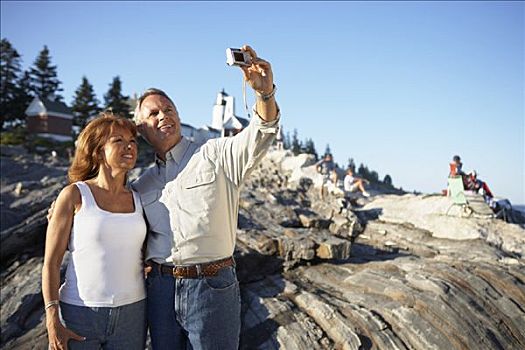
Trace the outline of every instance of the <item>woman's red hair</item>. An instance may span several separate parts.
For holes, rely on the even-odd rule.
[[[136,138],[137,134],[137,130],[135,125],[131,120],[115,115],[111,112],[102,112],[96,118],[89,122],[81,132],[77,140],[76,149],[72,164],[68,171],[68,177],[70,184],[79,181],[83,181],[94,178],[98,175],[100,164],[100,157],[102,149],[114,128],[123,128],[129,130]]]

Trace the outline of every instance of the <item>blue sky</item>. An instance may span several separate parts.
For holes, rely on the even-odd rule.
[[[311,136],[320,154],[329,143],[336,162],[344,166],[350,156],[379,172],[380,178],[389,173],[398,187],[432,193],[445,188],[449,162],[454,154],[461,154],[466,170],[475,169],[498,196],[510,198],[514,204],[525,204],[524,2],[112,2],[29,2],[1,1],[1,36],[8,39],[21,54],[25,69],[31,65],[44,45],[48,45],[61,82],[66,103],[70,103],[83,75],[87,76],[101,101],[113,77],[120,75],[125,94],[139,93],[152,85],[166,90],[177,103],[183,122],[198,126],[211,123],[211,111],[217,92],[223,88],[236,98],[236,113],[243,116],[241,72],[225,65],[225,49],[247,43],[272,63],[285,132],[298,129],[300,140]]]

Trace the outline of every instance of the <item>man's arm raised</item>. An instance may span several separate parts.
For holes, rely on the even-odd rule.
[[[269,122],[276,119],[278,112],[277,105],[275,99],[275,88],[272,69],[270,63],[258,57],[255,51],[249,45],[244,45],[241,50],[248,52],[252,58],[252,63],[249,67],[241,66],[244,74],[244,78],[255,91],[257,97],[256,106],[256,110],[259,115],[264,121]]]
[[[245,79],[255,91],[257,96],[257,100],[255,108],[255,114],[250,121],[249,126],[233,137],[221,139],[215,143],[218,160],[229,179],[239,187],[243,180],[260,161],[274,140],[279,130],[278,119],[279,113],[274,94],[273,74],[270,63],[262,59],[258,58],[254,50],[250,47],[246,45],[241,49],[248,52],[252,58],[252,64],[247,67],[241,67]]]

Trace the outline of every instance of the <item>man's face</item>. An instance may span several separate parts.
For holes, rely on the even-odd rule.
[[[150,95],[144,99],[140,109],[140,123],[138,126],[140,132],[159,154],[163,155],[177,144],[181,139],[181,129],[179,115],[174,105],[166,97],[159,95]]]
[[[332,161],[332,156],[327,155],[326,157],[325,155],[325,161],[329,162]]]

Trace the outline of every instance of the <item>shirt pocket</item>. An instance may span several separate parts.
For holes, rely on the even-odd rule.
[[[182,185],[184,189],[191,189],[210,184],[214,182],[216,177],[216,175],[214,171],[209,171],[204,173],[198,174],[194,177],[189,177],[185,178]]]
[[[183,194],[181,202],[181,206],[190,213],[197,213],[208,212],[212,206],[215,200],[215,189],[216,175],[214,171],[206,171],[208,172],[199,173],[193,176],[189,176],[183,179],[181,183],[181,189]]]
[[[153,191],[141,194],[140,195],[141,202],[144,209],[149,226],[150,230],[158,232],[159,225],[161,220],[160,219],[161,215],[165,214],[165,208],[163,204],[159,200],[161,195],[161,191]]]

